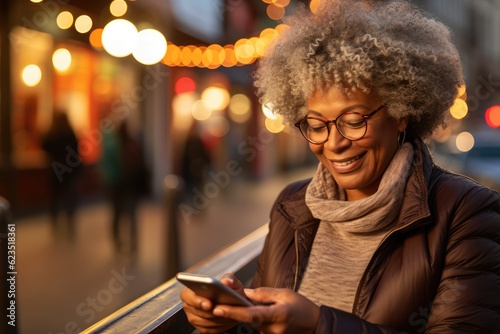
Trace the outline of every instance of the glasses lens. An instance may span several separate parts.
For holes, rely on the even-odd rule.
[[[337,119],[337,126],[339,130],[345,137],[349,139],[356,140],[361,138],[365,135],[366,129],[366,121],[364,117],[357,113],[346,113],[342,115]]]
[[[305,118],[300,124],[300,129],[303,135],[310,141],[314,143],[321,143],[325,142],[328,138],[328,129],[325,123],[319,120],[311,118]]]

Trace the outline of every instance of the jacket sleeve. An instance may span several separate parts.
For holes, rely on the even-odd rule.
[[[316,331],[317,334],[333,333],[338,334],[350,334],[354,333],[365,334],[401,334],[400,331],[371,323],[356,316],[351,313],[346,312],[336,309],[324,306],[320,306],[320,317]]]
[[[478,333],[500,333],[500,195],[485,187],[476,185],[463,194],[456,194],[460,199],[455,208],[451,208],[449,213],[450,219],[449,233],[443,272],[430,312],[425,333],[473,332]]]

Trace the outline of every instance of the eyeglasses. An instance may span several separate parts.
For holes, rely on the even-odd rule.
[[[366,115],[358,112],[348,111],[342,114],[334,120],[330,120],[326,121],[320,118],[314,117],[306,117],[295,124],[305,139],[313,144],[323,144],[328,140],[331,128],[329,124],[333,123],[341,135],[346,138],[353,141],[362,139],[365,135],[367,130],[367,120],[374,115],[385,106],[383,105]]]

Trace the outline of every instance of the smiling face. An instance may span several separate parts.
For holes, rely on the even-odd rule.
[[[398,149],[398,133],[406,129],[407,119],[396,120],[387,115],[385,107],[367,120],[367,130],[365,135],[362,139],[354,141],[344,138],[332,123],[328,141],[320,145],[310,144],[311,150],[315,153],[322,164],[332,175],[340,187],[345,189],[348,200],[358,200],[374,194],[377,190],[381,179],[389,163]],[[308,115],[328,120],[334,120],[346,111],[354,111],[366,115],[384,104],[373,95],[356,91],[350,99],[342,91],[336,88],[332,88],[326,92],[318,91],[307,101]]]

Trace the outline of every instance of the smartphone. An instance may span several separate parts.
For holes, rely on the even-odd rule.
[[[209,299],[216,304],[225,304],[239,306],[253,306],[252,302],[219,281],[216,278],[204,275],[181,272],[176,275],[176,279],[187,287],[192,290],[198,295]]]

